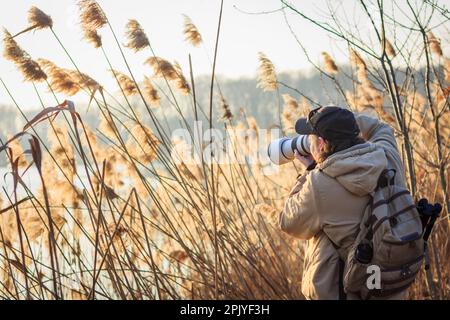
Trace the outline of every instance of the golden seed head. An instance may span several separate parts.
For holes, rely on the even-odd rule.
[[[7,29],[4,29],[4,35],[3,40],[4,50],[3,54],[6,59],[11,61],[16,62],[20,61],[25,55],[25,51],[19,46]]]
[[[68,72],[70,76],[73,80],[75,82],[82,88],[86,88],[92,90],[97,90],[101,87],[99,83],[95,80],[86,74],[78,71],[79,70],[68,70]]]
[[[288,94],[283,94],[282,97],[284,101],[284,106],[285,110],[286,108],[291,110],[295,110],[299,109],[299,105],[297,101]]]
[[[438,56],[442,56],[443,54],[440,42],[430,30],[427,34],[428,39],[428,43],[430,47],[431,52],[437,55]]]
[[[175,82],[176,88],[182,92],[182,94],[187,95],[190,93],[190,87],[186,79],[183,74],[181,67],[177,62],[174,62],[174,68],[177,74],[177,79],[176,77]]]
[[[194,46],[197,46],[201,44],[203,40],[201,35],[197,28],[193,23],[190,18],[186,15],[184,15],[184,28],[183,32],[185,36],[185,40]]]
[[[125,34],[127,39],[128,39],[128,44],[127,42],[126,47],[130,48],[137,52],[149,46],[150,46],[149,40],[140,24],[136,20],[132,19],[130,19],[127,24],[126,26],[126,30]]]
[[[171,63],[164,59],[159,57],[149,57],[151,58],[147,59],[145,63],[149,65],[153,70],[154,76],[158,78],[166,78],[169,80],[175,80],[177,77],[177,73],[175,69]]]
[[[180,65],[176,61],[173,65],[166,60],[159,57],[152,57],[147,59],[145,63],[151,66],[152,70],[153,68],[154,77],[159,78],[164,78],[171,81],[174,81],[176,88],[180,90],[184,94],[190,94],[190,87],[187,81],[182,72]]]
[[[144,94],[149,103],[154,106],[159,106],[161,98],[157,90],[156,90],[148,77],[144,77]]]
[[[443,65],[444,69],[444,76],[446,81],[450,82],[450,58],[445,58],[444,61]]]
[[[50,79],[50,86],[55,92],[62,93],[72,96],[79,92],[80,87],[77,83],[73,78],[73,73],[71,73],[71,70],[64,69],[57,66],[52,62],[48,60],[42,59],[37,59],[40,66],[46,73]]]
[[[93,48],[100,48],[102,45],[102,41],[101,37],[97,31],[98,30],[84,29],[83,32],[85,40],[90,43],[95,47]]]
[[[28,12],[28,21],[30,25],[37,29],[53,28],[53,23],[52,18],[48,15],[46,14],[38,8],[34,6],[33,5]]]
[[[78,4],[80,12],[80,21],[84,29],[92,29],[96,30],[106,25],[108,21],[103,11],[96,1],[92,0],[80,0]]]
[[[102,44],[100,35],[99,35],[97,30],[102,27],[108,23],[106,16],[101,8],[96,1],[90,0],[82,0],[78,2],[80,14],[80,22],[83,32],[84,37],[89,43],[93,44],[95,48],[99,48]]]
[[[115,76],[121,88],[126,96],[130,96],[134,95],[138,93],[138,90],[136,85],[134,81],[128,76],[118,71],[114,70],[109,70],[112,72],[113,76]]]
[[[105,113],[106,114],[102,114],[101,119],[98,130],[107,137],[113,140],[116,136],[115,132],[116,132],[115,128],[115,124],[113,120],[109,114]]]
[[[63,93],[67,95],[72,96],[76,94],[83,88],[85,88],[94,91],[98,90],[102,87],[98,82],[89,76],[76,70],[72,70],[61,68],[56,65],[52,62],[48,60],[44,59],[38,59],[38,63],[40,67],[44,70],[50,79],[50,84],[52,88],[55,92]]]
[[[157,155],[157,148],[160,142],[157,138],[153,133],[151,129],[147,127],[140,123],[136,123],[130,130],[130,135],[126,143],[127,149],[132,157],[136,159],[145,163],[148,163],[156,159]]]
[[[8,31],[4,28],[4,36],[3,40],[4,46],[4,52],[3,54],[6,59],[13,62],[24,77],[25,81],[33,81],[38,82],[43,81],[48,78],[45,73],[41,68],[38,63],[31,59],[27,52],[20,48],[20,47]]]
[[[362,58],[355,50],[351,49],[350,50],[350,59],[351,63],[359,69],[367,69],[367,66],[365,62]]]
[[[272,62],[268,59],[264,53],[260,52],[258,55],[259,57],[260,65],[258,71],[258,87],[263,89],[265,91],[271,91],[276,90],[278,86],[276,73],[275,68]]]
[[[8,146],[12,149],[13,158],[18,160],[18,164],[19,168],[25,168],[28,166],[28,162],[25,156],[25,154],[22,145],[18,139],[14,139],[16,140],[11,141]],[[7,139],[9,140],[13,137],[11,135],[7,135]]]
[[[339,70],[333,59],[331,57],[327,52],[322,52],[322,56],[324,60],[324,67],[325,71],[331,74],[337,74]]]
[[[28,57],[25,57],[19,61],[19,62],[15,64],[24,77],[25,81],[39,82],[43,81],[47,79],[47,75],[46,74],[41,68],[37,62]]]
[[[396,56],[396,54],[395,50],[393,46],[390,42],[389,40],[385,39],[385,50],[387,55],[392,58]]]
[[[258,125],[256,119],[253,117],[247,117],[246,119],[250,130],[257,132],[259,131]]]
[[[222,95],[221,97],[221,106],[222,114],[220,119],[223,121],[229,121],[233,119],[233,115],[231,111],[230,107],[228,103]]]

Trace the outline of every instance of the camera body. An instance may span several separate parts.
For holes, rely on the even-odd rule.
[[[310,155],[310,144],[309,140],[308,135],[299,135],[293,138],[284,137],[273,141],[269,144],[268,149],[268,155],[270,160],[275,164],[280,165],[293,161],[295,157],[294,152],[296,149],[301,155],[305,156]]]

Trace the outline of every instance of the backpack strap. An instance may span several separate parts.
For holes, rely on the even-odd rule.
[[[421,199],[417,205],[417,209],[419,213],[422,222],[423,228],[424,251],[425,261],[425,271],[427,275],[428,283],[431,283],[433,278],[431,269],[430,268],[430,259],[428,251],[428,239],[432,231],[434,225],[442,210],[442,207],[440,203],[430,204],[427,199]],[[433,297],[436,297],[437,295],[434,287],[430,287]]]
[[[396,174],[396,170],[394,169],[386,169],[384,170],[383,170],[379,177],[377,185],[377,189],[385,188],[386,187],[390,185],[394,185],[395,178]]]
[[[327,233],[323,230],[324,233],[327,237],[335,249],[338,253],[339,257],[338,266],[338,271],[339,277],[338,281],[339,293],[339,300],[347,300],[347,295],[344,289],[344,277],[345,263],[344,259],[342,259],[340,252],[340,247],[329,237]]]
[[[338,269],[339,275],[339,284],[338,282],[339,290],[339,300],[347,300],[347,296],[345,291],[344,288],[344,279],[345,261],[341,258],[339,256],[339,271]]]

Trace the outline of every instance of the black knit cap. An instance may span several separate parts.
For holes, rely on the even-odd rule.
[[[328,141],[334,142],[338,142],[355,139],[359,135],[360,131],[353,113],[349,110],[334,106],[328,106],[326,107],[322,107],[312,110],[307,118],[302,118],[297,121],[295,127],[297,134],[308,135],[313,134],[321,137]]]

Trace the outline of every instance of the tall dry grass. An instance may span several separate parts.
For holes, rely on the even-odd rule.
[[[185,128],[192,134],[194,129],[186,119],[188,113],[180,107],[181,99],[191,105],[197,119],[199,114],[212,122],[210,114],[196,100],[194,77],[187,79],[178,65],[155,55],[144,31],[137,20],[130,20],[125,29],[126,46],[133,51],[147,51],[150,57],[142,63],[151,66],[153,76],[144,76],[141,83],[129,66],[121,44],[105,13],[95,1],[84,0],[79,3],[81,23],[85,39],[104,52],[105,66],[117,81],[123,100],[118,102],[96,81],[73,65],[73,69],[61,68],[46,59],[33,60],[19,45],[20,37],[14,38],[6,31],[4,37],[4,55],[14,63],[30,85],[37,81],[45,81],[50,91],[70,96],[83,91],[102,115],[99,128],[88,128],[73,103],[55,101],[56,107],[46,107],[32,119],[28,119],[24,130],[2,143],[1,151],[7,154],[14,183],[12,192],[4,191],[0,200],[0,298],[8,299],[301,299],[302,264],[304,243],[281,233],[277,227],[278,214],[299,171],[293,163],[282,167],[276,175],[263,175],[264,162],[246,162],[255,150],[251,146],[265,145],[258,134],[261,128],[251,115],[252,110],[242,110],[243,119],[234,116],[223,94],[214,105],[221,114],[220,119],[224,127],[240,133],[229,137],[231,142],[227,157],[246,161],[210,165],[203,156],[197,163],[186,162],[182,152],[205,151],[208,145],[190,145],[171,137],[163,119],[157,117],[152,109],[164,99],[176,112]],[[432,86],[427,97],[405,85],[400,90],[409,142],[414,148],[414,167],[416,196],[444,202],[446,193],[440,172],[448,172],[450,117],[448,104],[450,69],[434,34],[425,45],[441,59],[433,61],[433,68],[442,68],[445,76],[429,79]],[[350,59],[357,70],[351,75],[355,90],[344,93],[353,111],[370,113],[393,125],[399,138],[399,145],[403,147],[405,127],[400,127],[386,91],[380,88],[368,63],[360,53],[352,49]],[[450,298],[448,214],[444,214],[438,222],[430,244],[433,278],[430,284],[422,271],[410,293],[411,298]],[[306,114],[312,107],[307,99],[298,100],[283,94],[284,106],[280,116],[284,132],[292,133],[295,119]],[[279,84],[273,63],[261,52],[260,61],[259,86],[265,90],[276,90]],[[30,12],[30,25],[25,31],[49,28],[72,64],[73,60],[58,37],[50,17],[34,7]],[[128,70],[119,72],[112,65],[101,43],[108,37],[115,39]],[[184,32],[187,42],[197,46],[203,40],[199,31],[187,17]],[[324,70],[336,80],[341,70],[330,55],[323,52]],[[40,186],[35,190],[25,184],[22,177],[30,167],[37,168]],[[131,96],[140,99],[149,120],[145,121],[130,102]],[[48,139],[41,139],[36,130],[39,126],[48,129]],[[395,56],[395,49],[386,41],[388,56]],[[32,70],[23,67],[24,61],[35,66]],[[438,138],[434,129],[437,120],[440,124]],[[434,156],[438,147],[441,157]]]

